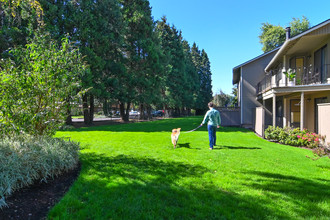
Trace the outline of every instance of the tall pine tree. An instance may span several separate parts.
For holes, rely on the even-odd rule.
[[[204,49],[200,51],[197,46],[195,42],[192,47],[192,59],[195,66],[196,67],[199,78],[199,91],[197,95],[196,108],[196,114],[203,114],[207,108],[207,104],[212,100],[212,90],[211,77],[210,62],[208,58],[207,54]]]
[[[159,86],[161,69],[159,58],[161,53],[157,39],[154,30],[154,23],[151,14],[151,9],[148,0],[121,0],[122,6],[122,12],[126,25],[125,34],[125,40],[124,55],[126,59],[125,64],[127,72],[127,77],[122,78],[122,88],[121,95],[118,96],[122,120],[127,121],[129,120],[129,110],[132,103],[140,105],[140,110],[143,116],[144,110],[150,110],[150,106],[157,98]]]
[[[184,107],[185,95],[187,91],[186,89],[188,81],[186,74],[185,59],[185,55],[182,42],[182,35],[180,30],[179,32],[173,24],[172,28],[167,22],[166,17],[162,17],[161,21],[157,21],[157,29],[160,34],[162,48],[166,58],[164,62],[165,70],[165,88],[163,89],[163,93],[165,102],[165,106],[166,116],[180,115],[180,110]]]
[[[69,33],[71,41],[75,41],[90,67],[91,71],[90,75],[83,78],[82,81],[84,88],[91,88],[88,92],[83,95],[84,120],[87,125],[93,123],[94,109],[94,100],[96,96],[99,99],[109,99],[111,95],[117,91],[115,88],[118,84],[116,76],[124,74],[122,49],[123,39],[123,21],[120,9],[120,5],[117,0],[105,0],[101,1],[89,0],[79,0],[75,1],[61,0],[41,0],[44,9],[45,19],[48,31],[52,34],[55,39],[61,39],[65,34]]]
[[[197,99],[197,97],[199,89],[199,78],[196,67],[195,66],[192,59],[192,52],[189,43],[185,40],[182,41],[182,42],[185,58],[185,70],[184,97],[183,104],[185,108],[186,112],[186,114],[190,114],[190,110],[195,107]]]

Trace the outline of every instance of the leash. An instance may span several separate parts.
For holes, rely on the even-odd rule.
[[[192,130],[185,132],[181,132],[184,133],[189,133],[194,131],[203,126],[201,125],[198,126],[198,127]]]

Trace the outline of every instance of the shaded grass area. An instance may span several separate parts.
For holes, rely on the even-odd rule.
[[[81,156],[82,170],[80,176],[69,192],[49,214],[49,218],[72,219],[288,219],[297,218],[326,219],[330,217],[330,177],[329,173],[330,163],[327,157],[313,162],[304,155],[311,155],[310,150],[301,149],[268,142],[256,136],[253,132],[238,128],[221,128],[217,133],[217,147],[212,151],[208,150],[208,139],[206,126],[195,132],[180,135],[178,148],[174,150],[170,140],[170,132],[172,128],[181,127],[183,131],[191,130],[199,125],[202,117],[191,117],[130,124],[83,128],[69,132],[58,132],[57,136],[66,137],[81,142],[82,148]]]

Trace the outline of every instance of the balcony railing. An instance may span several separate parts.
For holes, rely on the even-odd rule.
[[[270,74],[269,74],[265,76],[263,80],[258,83],[257,88],[257,94],[263,93],[264,92],[272,88],[272,82],[271,84],[272,79],[272,75]]]
[[[303,67],[298,69],[293,69],[293,72],[296,72],[296,77],[293,82],[289,83],[288,79],[284,80],[282,80],[282,70],[274,70],[272,71],[273,75],[271,74],[266,75],[263,80],[258,83],[257,88],[257,94],[260,94],[265,92],[272,88],[290,86],[304,85],[321,84],[325,84],[329,83],[330,77],[330,64],[325,64],[327,65],[323,65],[320,67],[315,67],[311,66],[307,67]]]
[[[327,64],[320,67],[315,67],[315,68],[311,66],[303,69],[303,74],[301,79],[301,85],[320,84],[324,83],[328,83],[326,79],[330,78],[329,69],[330,71],[330,65],[328,64]],[[297,70],[300,71],[302,70]],[[298,77],[297,79],[299,80]]]

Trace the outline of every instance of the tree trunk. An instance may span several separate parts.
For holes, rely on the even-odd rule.
[[[128,102],[127,105],[126,110],[126,115],[125,113],[126,117],[125,115],[126,118],[127,123],[129,120],[129,116],[130,104],[132,103]]]
[[[122,120],[123,121],[124,121],[124,117],[125,113],[124,103],[119,102],[121,103],[119,104],[120,112],[120,116]]]
[[[166,104],[165,109],[164,116],[165,118],[169,118],[169,110],[167,105]]]
[[[139,118],[140,120],[144,120],[145,119],[144,110],[144,106],[145,105],[141,104],[140,103],[139,108],[140,113]]]
[[[93,123],[94,115],[94,97],[91,93],[90,98],[90,110],[89,112],[90,118],[89,117],[90,121],[89,123],[92,124]]]
[[[125,103],[120,102],[119,107],[120,105],[120,114],[122,121],[127,122],[129,121],[129,111],[130,103],[127,103],[127,109],[125,109]]]
[[[68,101],[70,101],[68,97],[67,100],[67,112],[66,125],[72,125],[73,123],[72,122],[71,107],[70,102]]]
[[[177,109],[177,117],[180,117],[181,116],[181,112],[179,106]]]
[[[151,107],[152,106],[148,105],[147,110],[147,119],[150,120],[152,119],[151,111]]]
[[[89,115],[88,100],[87,94],[84,94],[83,97],[83,109],[84,119],[84,123],[85,125],[89,125],[90,121]]]
[[[105,116],[108,116],[109,114],[109,108],[107,99],[104,99],[103,106],[103,112]]]
[[[180,116],[185,116],[185,108],[183,107],[182,106],[180,110],[181,114]]]

